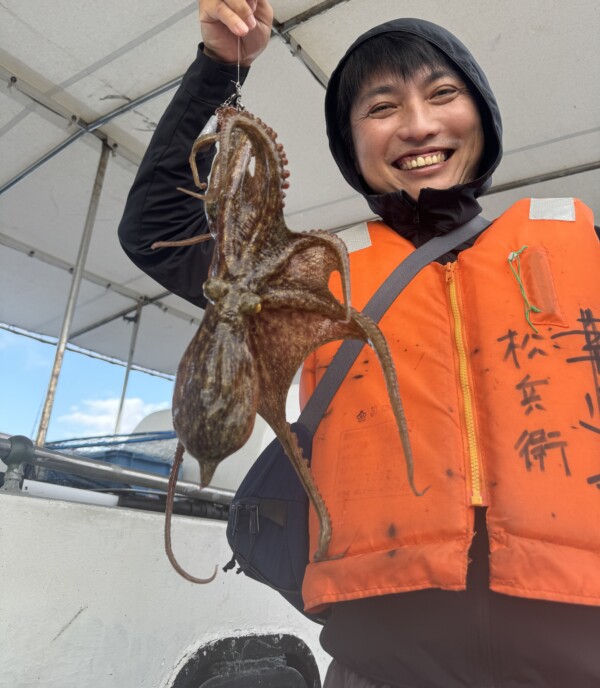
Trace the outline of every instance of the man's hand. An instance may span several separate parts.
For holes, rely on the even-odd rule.
[[[270,38],[273,15],[273,10],[268,0],[199,0],[199,12],[202,35],[205,46],[204,51],[208,56],[223,62],[234,64],[238,62],[238,37],[240,38],[239,47],[240,65],[249,66],[267,46]]]

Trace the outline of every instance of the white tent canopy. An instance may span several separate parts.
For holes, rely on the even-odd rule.
[[[134,365],[171,374],[203,315],[201,310],[170,294],[132,265],[118,245],[116,230],[136,168],[177,82],[194,57],[199,35],[196,1],[108,0],[101,2],[6,0],[0,4],[0,74],[5,86],[0,93],[0,189],[0,322],[47,336],[59,335],[103,141],[115,150],[109,159],[69,341],[82,347],[121,360],[127,360],[133,324],[123,314],[133,315],[136,305],[144,302],[134,359]],[[422,17],[447,27],[467,44],[485,69],[501,106],[505,128],[505,157],[495,176],[493,192],[483,200],[485,216],[493,217],[522,196],[578,196],[600,216],[600,114],[599,65],[600,6],[596,0],[579,0],[568,4],[554,0],[505,0],[501,2],[464,0],[349,0],[343,1],[273,0],[277,26],[266,53],[254,66],[244,88],[244,104],[276,129],[290,161],[291,185],[286,202],[287,220],[291,229],[338,228],[372,217],[364,201],[347,186],[329,156],[323,117],[324,82],[351,41],[368,27],[399,16]]]

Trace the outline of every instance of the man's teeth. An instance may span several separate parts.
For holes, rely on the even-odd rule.
[[[444,162],[447,158],[445,153],[441,152],[430,155],[420,156],[401,162],[400,169],[407,170],[423,167]]]

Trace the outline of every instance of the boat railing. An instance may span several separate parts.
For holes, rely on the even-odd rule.
[[[23,483],[24,466],[28,464],[46,469],[63,471],[86,478],[106,480],[125,483],[166,492],[169,479],[143,470],[134,469],[107,462],[89,458],[72,453],[64,453],[38,446],[25,436],[0,433],[0,458],[7,466],[2,490],[10,492],[19,492]],[[175,489],[176,494],[205,502],[229,504],[235,493],[231,490],[209,487],[200,488],[197,484],[178,480]]]

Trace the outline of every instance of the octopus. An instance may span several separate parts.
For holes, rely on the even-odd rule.
[[[314,482],[309,468],[285,415],[286,400],[293,378],[307,356],[318,347],[333,340],[358,339],[370,344],[380,361],[402,444],[410,486],[415,494],[412,453],[394,365],[386,340],[376,324],[350,305],[349,257],[343,240],[326,231],[294,232],[287,227],[283,215],[285,190],[289,185],[286,155],[273,130],[248,111],[224,106],[217,111],[218,131],[200,134],[193,145],[189,160],[195,184],[204,194],[181,189],[203,201],[211,234],[177,242],[157,242],[153,248],[194,243],[214,237],[215,246],[209,274],[203,288],[208,304],[200,328],[185,351],[177,371],[173,399],[173,423],[179,442],[169,488],[172,503],[175,479],[184,449],[200,462],[200,486],[208,486],[218,464],[245,444],[252,431],[257,413],[270,425],[288,456],[318,516],[319,534],[314,562],[341,556],[328,553],[332,527],[327,507]],[[200,181],[195,160],[198,152],[214,144],[218,144],[208,184]],[[169,521],[165,533],[167,553],[177,571],[193,582],[206,583],[213,579],[191,577],[175,562],[171,549]],[[328,288],[332,272],[340,273],[343,299],[339,301]]]

